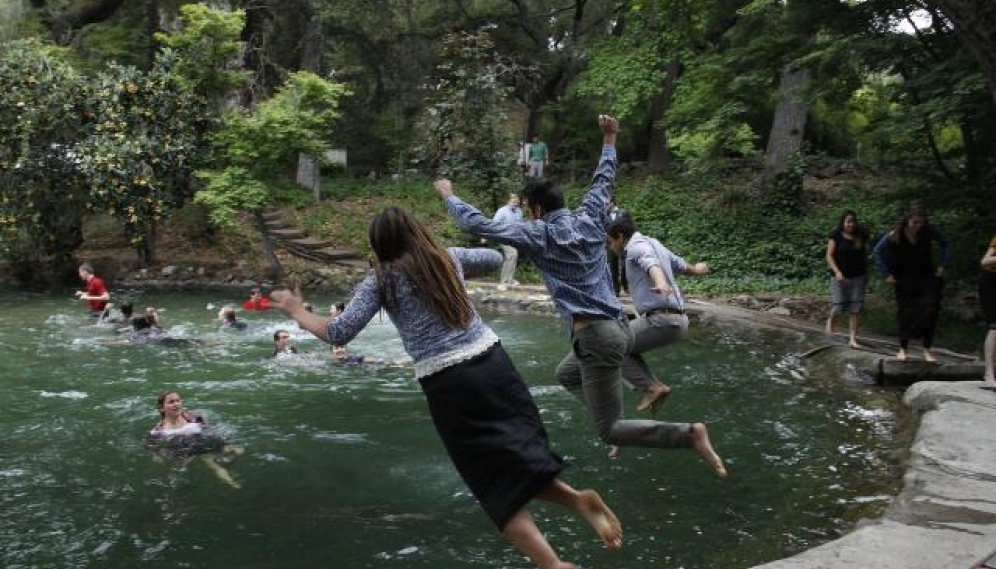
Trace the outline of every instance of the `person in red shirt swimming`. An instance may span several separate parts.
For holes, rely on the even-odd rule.
[[[254,288],[251,292],[250,298],[242,304],[243,308],[247,310],[266,310],[270,309],[270,302],[268,298],[262,295],[259,288]]]
[[[86,291],[78,290],[75,294],[78,299],[88,302],[91,315],[98,316],[103,312],[110,298],[108,290],[102,280],[94,274],[94,268],[88,263],[84,263],[79,266],[78,271],[79,276],[86,284]]]

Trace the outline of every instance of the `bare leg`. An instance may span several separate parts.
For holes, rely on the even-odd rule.
[[[850,316],[850,325],[849,329],[850,335],[849,344],[851,348],[859,348],[860,346],[857,341],[857,334],[859,326],[860,316],[858,313],[852,313]]]
[[[502,532],[513,546],[528,557],[539,569],[576,569],[575,565],[561,561],[559,557],[536,525],[532,515],[527,509],[523,508],[517,512],[506,525]]]
[[[712,467],[718,476],[723,477],[729,476],[722,460],[712,447],[706,426],[701,423],[696,423],[692,425],[691,436],[691,446],[699,455],[704,460]]]
[[[984,344],[985,371],[983,380],[986,386],[996,388],[996,375],[994,375],[994,360],[996,360],[996,329],[989,329],[986,336]]]
[[[240,489],[242,487],[234,479],[229,472],[215,461],[213,456],[209,455],[202,455],[203,460],[210,470],[222,481],[236,489]]]
[[[577,491],[565,482],[558,478],[545,487],[537,496],[538,499],[558,504],[583,517],[595,531],[609,549],[619,549],[622,544],[622,529],[619,520],[594,490],[585,490]]]
[[[833,336],[834,332],[833,331],[833,326],[835,314],[832,310],[827,320],[825,326],[825,333],[828,335]]]

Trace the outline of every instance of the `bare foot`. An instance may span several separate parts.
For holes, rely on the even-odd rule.
[[[594,490],[581,490],[579,494],[579,512],[592,527],[608,548],[613,550],[620,549],[622,544],[622,529],[619,520]]]
[[[708,435],[708,431],[705,425],[701,423],[696,423],[692,425],[691,438],[691,448],[697,452],[701,458],[707,462],[714,470],[719,477],[727,477],[728,473],[722,460],[714,450]]]
[[[860,349],[861,345],[859,344],[855,338],[851,338],[849,342],[849,347],[853,349]]]
[[[907,355],[905,350],[904,349],[900,349],[897,353],[896,358],[897,360],[902,361],[906,361],[907,359]]]
[[[650,387],[637,406],[637,410],[641,412],[648,411],[653,414],[661,407],[671,392],[671,388],[662,382],[657,381]]]
[[[615,445],[611,445],[608,454],[608,458],[612,459],[616,459],[620,457],[622,451],[621,447]]]
[[[924,357],[924,360],[928,362],[936,362],[938,361],[934,355],[928,350],[925,349],[923,353]]]

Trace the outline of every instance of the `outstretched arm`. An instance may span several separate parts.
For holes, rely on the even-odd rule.
[[[615,181],[617,164],[615,147],[619,124],[615,118],[608,115],[599,115],[599,126],[603,135],[603,145],[601,157],[589,190],[582,202],[581,207],[602,226],[606,226],[608,205],[611,200]]]
[[[439,179],[434,182],[434,188],[444,201],[448,211],[455,222],[460,228],[475,235],[493,240],[502,244],[529,249],[541,247],[544,232],[539,227],[537,223],[495,221],[484,216],[479,210],[457,197],[454,192],[452,184],[449,179]]]
[[[327,342],[329,341],[327,332],[328,318],[307,311],[304,307],[303,298],[298,291],[294,291],[287,289],[279,289],[271,292],[270,297],[274,306],[296,321],[301,327],[307,330],[320,339]]]
[[[273,291],[270,296],[275,306],[292,318],[302,327],[323,341],[335,345],[346,344],[356,336],[381,309],[376,279],[373,275],[369,275],[357,286],[353,296],[342,313],[333,318],[319,315],[305,310],[303,299],[298,291],[284,290]]]

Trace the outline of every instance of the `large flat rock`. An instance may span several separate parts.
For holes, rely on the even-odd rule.
[[[980,389],[981,381],[965,382],[919,382],[906,391],[904,402],[922,414],[904,480],[904,487],[880,520],[868,523],[844,537],[792,557],[756,567],[762,569],[969,569],[996,550],[996,399],[996,393]]]

